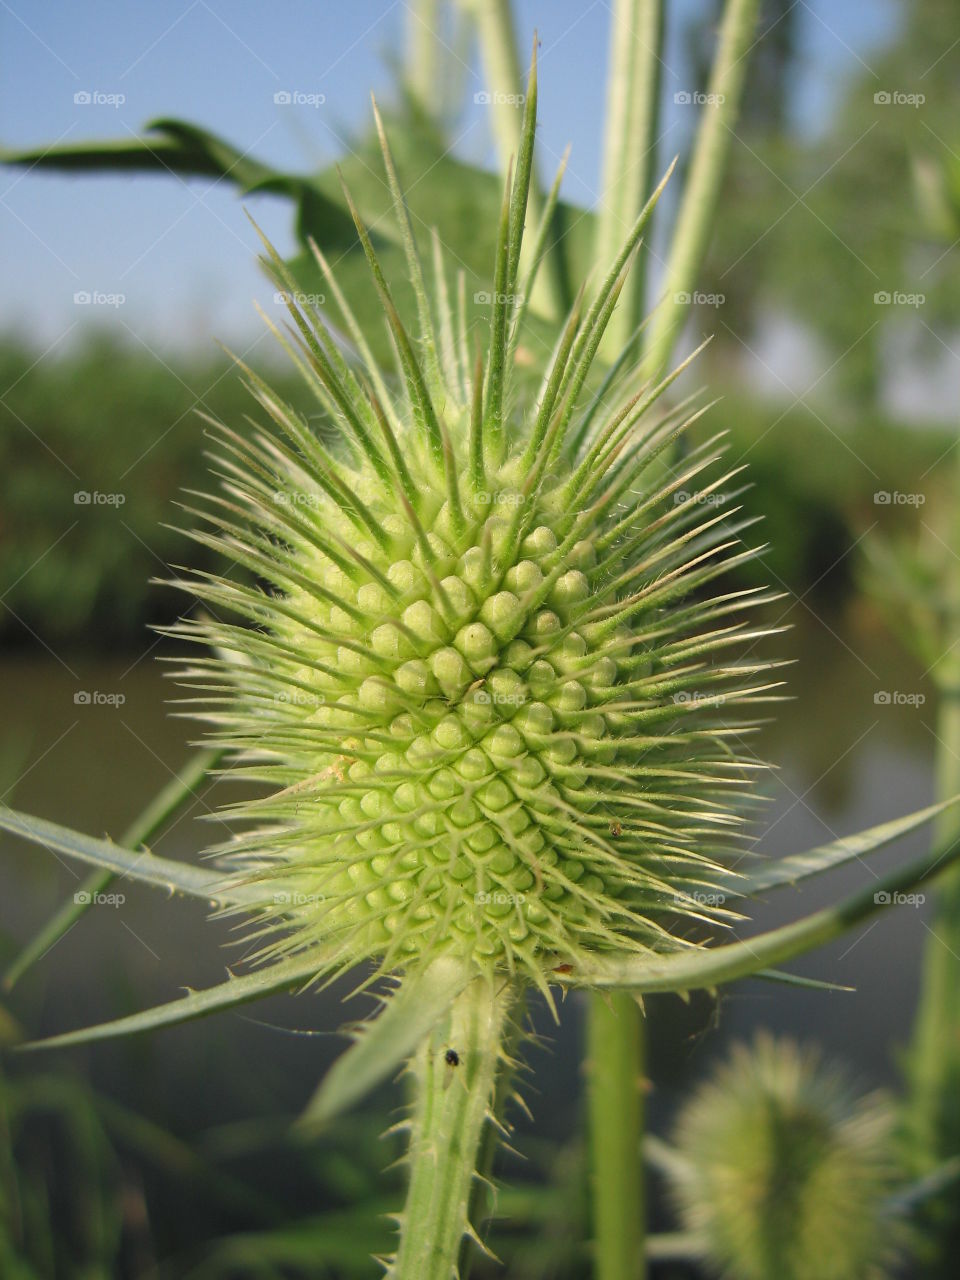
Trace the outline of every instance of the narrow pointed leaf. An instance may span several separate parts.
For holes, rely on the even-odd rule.
[[[210,131],[184,121],[170,118],[149,121],[145,130],[150,136],[41,147],[23,150],[0,148],[0,163],[67,171],[104,170],[111,171],[145,171],[225,178],[247,189],[273,176],[275,171],[253,159]]]
[[[381,1014],[363,1025],[358,1038],[329,1071],[305,1111],[300,1124],[311,1127],[321,1125],[351,1106],[370,1090],[393,1073],[414,1051],[468,983],[469,975],[463,967],[448,958],[435,960],[423,973],[408,974]]]
[[[0,829],[43,846],[50,851],[109,871],[121,877],[131,879],[173,892],[178,892],[218,905],[239,905],[246,895],[235,887],[225,891],[223,876],[194,866],[158,857],[146,851],[134,852],[112,842],[82,834],[50,821],[0,806]]]
[[[198,788],[223,754],[218,750],[205,750],[195,754],[180,773],[171,779],[156,795],[120,838],[121,846],[134,848],[151,839]],[[81,883],[80,890],[58,908],[41,929],[20,952],[4,974],[4,989],[10,990],[27,970],[51,949],[92,905],[96,895],[107,891],[116,874],[111,871],[94,871]]]
[[[319,954],[284,961],[240,977],[232,977],[222,984],[199,991],[191,991],[184,997],[125,1017],[25,1044],[20,1048],[29,1050],[59,1048],[151,1030],[192,1020],[280,992],[295,990],[327,971],[330,957]]]
[[[601,958],[560,979],[565,982],[607,988],[625,988],[639,993],[709,989],[778,965],[832,941],[889,902],[893,894],[910,891],[960,859],[960,839],[882,877],[841,902],[811,914],[792,923],[742,941],[709,948],[697,948],[656,956],[627,955]]]
[[[884,847],[928,822],[960,801],[959,795],[950,799],[817,847],[808,851],[757,866],[730,883],[729,891],[743,897],[752,896],[786,885],[793,885],[812,876],[821,874]]]
[[[832,991],[850,993],[855,991],[855,987],[818,980],[776,969],[758,970],[754,977],[813,990]]]

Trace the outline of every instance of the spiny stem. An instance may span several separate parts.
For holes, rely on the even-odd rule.
[[[469,1252],[480,1243],[469,1212],[487,1127],[494,1122],[493,1111],[497,1079],[503,1056],[502,1044],[513,993],[509,986],[496,987],[484,978],[473,980],[417,1051],[410,1068],[415,1088],[409,1152],[410,1179],[397,1254],[387,1269],[390,1280],[450,1280],[467,1275]]]

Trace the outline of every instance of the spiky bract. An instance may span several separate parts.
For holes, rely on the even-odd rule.
[[[678,921],[722,915],[713,878],[737,825],[736,802],[757,767],[741,746],[746,725],[719,722],[718,706],[758,696],[760,663],[720,665],[713,658],[729,645],[757,638],[734,615],[763,593],[705,591],[721,573],[748,556],[722,474],[704,478],[718,456],[713,442],[691,450],[674,471],[665,458],[685,424],[686,404],[654,417],[651,407],[675,375],[654,386],[620,370],[595,386],[593,360],[659,188],[588,307],[579,299],[545,364],[539,391],[522,384],[517,351],[531,279],[517,280],[533,132],[533,89],[516,176],[505,193],[486,359],[471,363],[465,308],[454,321],[437,237],[429,292],[385,138],[385,158],[419,312],[419,342],[409,338],[364,227],[357,227],[396,347],[398,379],[378,368],[321,252],[315,251],[355,351],[345,359],[324,315],[301,302],[273,250],[269,251],[296,325],[288,349],[316,395],[327,424],[321,433],[247,369],[251,387],[278,430],[244,436],[218,428],[224,492],[199,513],[214,528],[196,535],[260,579],[265,588],[211,575],[191,578],[188,588],[213,610],[230,609],[253,627],[202,619],[178,630],[217,649],[185,673],[203,692],[204,713],[243,771],[268,784],[270,794],[231,813],[253,827],[227,849],[231,873],[261,887],[265,951],[334,945],[343,965],[368,957],[401,969],[448,950],[482,969],[517,968],[543,985],[544,973],[597,947],[676,947]]]
[[[751,1046],[739,1045],[682,1111],[674,1138],[683,1162],[672,1169],[672,1190],[684,1226],[698,1238],[715,1269],[732,1280],[876,1280],[887,1275],[900,1239],[887,1203],[895,1177],[892,1104],[882,1095],[859,1096],[841,1070],[823,1063],[815,1050],[801,1050],[795,1043],[760,1034]]]

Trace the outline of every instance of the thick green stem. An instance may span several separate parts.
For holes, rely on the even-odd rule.
[[[645,352],[645,362],[651,372],[666,364],[689,311],[688,299],[695,288],[717,212],[720,189],[738,110],[759,8],[759,0],[727,0],[705,106],[701,106],[701,119],[667,261],[663,289],[664,297],[650,324]]]
[[[935,902],[935,912],[925,944],[918,1009],[909,1057],[908,1136],[916,1172],[925,1174],[960,1151],[960,869],[955,868],[939,880]],[[960,615],[960,506],[955,506],[954,525],[945,538],[955,553],[945,561],[944,578],[940,585],[944,622],[937,640],[944,655],[931,671],[938,691],[937,740],[935,772],[937,799],[960,793],[960,645],[956,644]],[[960,1238],[960,1210],[950,1192],[925,1208],[925,1238],[936,1241],[926,1274],[937,1276],[951,1274]],[[940,815],[933,834],[935,848],[960,835],[960,813],[955,807]],[[960,503],[960,453],[958,449],[956,501]]]
[[[597,217],[595,263],[602,269],[612,262],[650,193],[656,150],[663,20],[662,0],[614,0],[611,19],[609,64],[601,198]],[[641,320],[644,301],[645,257],[639,256],[625,283],[618,306],[604,336],[601,352],[612,360],[618,356]]]
[[[421,1046],[410,1065],[415,1089],[409,1148],[410,1179],[397,1254],[388,1271],[391,1280],[463,1280],[468,1273],[471,1253],[479,1244],[479,1212],[477,1186],[488,1154],[488,1127],[494,1124],[498,1076],[504,1061],[503,1042],[513,993],[510,987],[479,979],[472,981]]]
[[[410,92],[426,115],[431,118],[439,118],[438,101],[443,78],[443,56],[445,52],[437,33],[440,23],[440,0],[410,0],[406,6],[407,42],[405,76]]]
[[[646,1273],[643,1259],[645,1206],[640,1153],[643,1123],[642,1076],[642,1015],[636,1000],[622,992],[608,996],[593,994],[588,1005],[587,1062],[587,1088],[590,1129],[594,1247],[594,1275],[597,1280],[639,1280]]]
[[[597,1280],[635,1280],[644,1274],[645,1211],[641,1157],[643,1114],[640,1080],[643,1057],[643,1028],[641,1012],[632,996],[617,993],[608,998],[595,994],[590,997],[588,1030],[590,1143],[593,1169],[593,1219],[596,1244],[595,1273]],[[679,298],[692,289],[705,254],[741,91],[760,0],[728,0],[709,88],[711,104],[704,109],[664,276],[666,297],[652,321],[644,357],[651,371],[667,363],[688,311]],[[657,0],[615,0],[611,33],[611,70],[604,149],[604,189],[597,231],[596,258],[603,266],[646,198],[654,159],[659,105],[659,56],[662,39],[662,7]],[[608,354],[616,355],[633,332],[643,305],[644,276],[637,263],[606,338]]]

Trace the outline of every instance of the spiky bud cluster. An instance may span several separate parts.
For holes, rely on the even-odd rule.
[[[719,722],[717,707],[756,696],[758,664],[719,665],[712,656],[754,635],[731,615],[763,594],[700,592],[746,555],[723,475],[704,478],[718,457],[714,442],[693,449],[675,470],[666,453],[685,426],[686,405],[654,415],[652,407],[667,385],[620,373],[596,388],[588,376],[655,195],[588,309],[580,299],[559,335],[536,396],[518,386],[515,357],[532,279],[517,281],[533,126],[529,111],[517,174],[504,200],[487,357],[470,366],[465,315],[453,320],[439,241],[434,240],[434,286],[429,293],[386,140],[385,160],[419,311],[419,344],[410,339],[363,224],[356,225],[397,351],[398,384],[378,367],[322,253],[315,251],[355,351],[346,359],[324,314],[300,307],[284,266],[268,246],[272,267],[288,290],[294,342],[288,346],[331,428],[323,435],[247,369],[252,390],[278,430],[243,436],[218,425],[223,493],[198,513],[215,528],[195,535],[268,585],[266,590],[221,576],[194,577],[188,588],[215,610],[231,609],[252,627],[211,620],[187,622],[177,632],[217,648],[185,673],[203,692],[206,716],[242,771],[269,785],[270,794],[231,813],[253,827],[227,848],[226,867],[255,887],[268,949],[333,948],[344,965],[372,956],[385,968],[408,967],[448,950],[483,970],[518,967],[535,979],[595,948],[677,946],[672,921],[717,916],[715,878],[737,820],[734,807],[755,766],[741,745],[746,726]]]
[[[707,1258],[723,1276],[742,1280],[879,1280],[888,1274],[900,1240],[888,1202],[896,1173],[892,1142],[893,1110],[883,1095],[858,1096],[843,1071],[823,1063],[818,1053],[762,1033],[751,1046],[739,1045],[682,1111],[674,1140],[683,1161],[672,1169],[672,1188],[682,1223],[702,1243]]]

